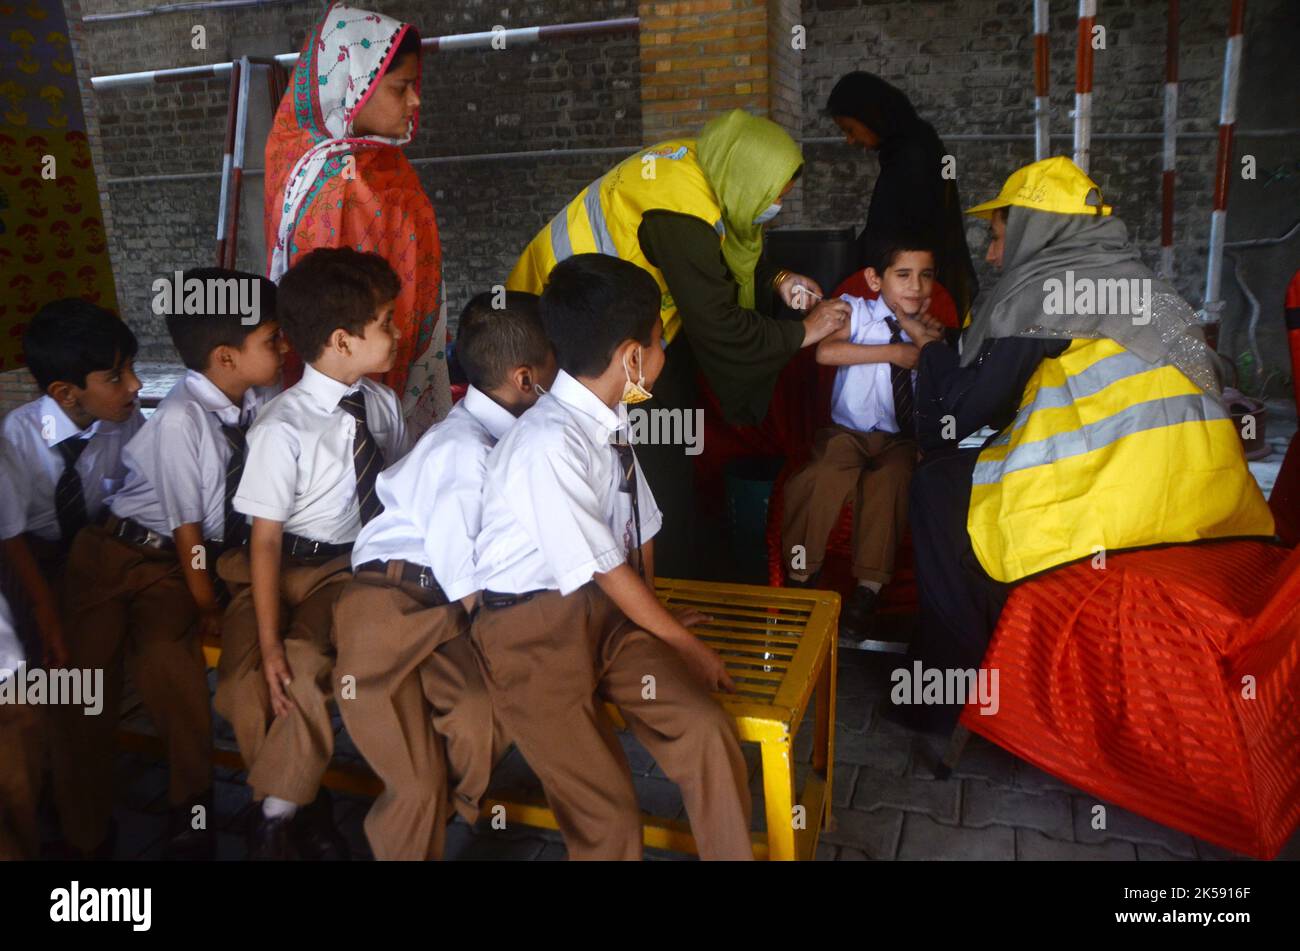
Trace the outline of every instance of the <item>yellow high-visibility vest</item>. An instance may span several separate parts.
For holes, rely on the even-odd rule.
[[[1007,583],[1074,560],[1123,549],[1212,538],[1274,535],[1274,521],[1265,499],[1249,471],[1234,422],[1219,398],[1200,389],[1173,365],[1150,365],[1111,339],[1076,340],[1058,358],[1044,359],[1027,384],[1016,420],[980,453],[974,472],[967,526],[976,556],[992,578]]]
[[[674,338],[680,327],[680,317],[661,271],[647,260],[639,245],[638,232],[644,213],[651,210],[671,211],[700,218],[716,230],[720,245],[725,233],[721,208],[698,162],[695,140],[683,139],[654,145],[629,157],[579,193],[527,246],[508,278],[506,288],[540,294],[554,265],[574,254],[596,252],[615,256],[640,266],[654,277],[661,291],[661,315],[665,345]]]

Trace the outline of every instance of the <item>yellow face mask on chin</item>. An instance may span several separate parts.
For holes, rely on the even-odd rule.
[[[639,380],[634,382],[631,377],[626,354],[623,359],[623,365],[627,379],[622,397],[621,402],[627,405],[633,405],[643,402],[652,398],[652,394],[645,388],[644,383],[643,361],[644,357],[642,348],[638,346]]]

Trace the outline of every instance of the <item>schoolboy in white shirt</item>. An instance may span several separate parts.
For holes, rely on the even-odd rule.
[[[942,325],[927,317],[934,276],[934,254],[924,242],[907,235],[891,235],[872,242],[866,279],[878,299],[846,298],[853,309],[849,322],[817,344],[816,361],[838,367],[832,393],[832,426],[816,432],[810,461],[785,482],[782,543],[789,581],[796,586],[808,586],[823,564],[827,541],[845,503],[853,502],[852,574],[858,582],[840,617],[841,645],[858,649],[906,651],[906,643],[879,640],[874,624],[879,590],[893,575],[896,546],[906,526],[908,487],[916,459],[913,370],[919,351],[896,317],[917,318],[937,337]],[[802,564],[791,562],[799,551],[805,552]]]
[[[382,509],[374,484],[381,469],[399,460],[406,449],[405,425],[393,390],[365,376],[390,370],[397,349],[391,314],[401,283],[383,257],[342,248],[314,250],[298,260],[282,279],[277,294],[281,331],[306,364],[301,381],[266,404],[248,433],[244,473],[232,505],[253,520],[248,548],[223,554],[217,568],[233,596],[222,623],[222,649],[214,707],[232,724],[258,809],[250,834],[251,859],[346,858],[347,848],[332,819],[330,801],[319,785],[334,749],[329,703],[332,696],[334,602],[350,574],[351,549],[360,529]]]
[[[555,378],[554,354],[542,328],[534,295],[510,291],[501,302],[490,293],[479,294],[465,309],[458,324],[457,355],[471,384],[464,398],[401,461],[380,475],[376,488],[385,510],[362,529],[352,552],[354,579],[345,586],[334,609],[338,650],[336,681],[342,715],[350,736],[385,785],[364,821],[368,840],[377,859],[418,860],[441,858],[451,806],[472,824],[494,765],[506,747],[469,643],[467,610],[475,594],[474,545],[480,528],[483,479],[488,452]]]
[[[228,504],[244,466],[243,433],[279,377],[284,353],[274,310],[275,285],[259,275],[214,268],[187,271],[184,280],[257,282],[264,314],[189,313],[169,315],[165,323],[186,371],[124,450],[125,485],[108,500],[106,521],[84,528],[73,545],[67,568],[67,635],[70,658],[75,668],[104,669],[104,715],[87,717],[71,707],[56,714],[54,787],[67,842],[90,853],[111,836],[115,735],[126,670],[166,747],[169,767],[169,824],[164,859],[212,859],[216,841],[207,821],[196,823],[197,806],[210,815],[212,732],[210,699],[201,639],[219,634],[221,609],[210,568],[222,550],[243,544],[247,523]]]
[[[488,460],[482,526],[476,546],[477,577],[482,591],[471,634],[497,716],[540,779],[573,859],[638,859],[643,851],[640,814],[626,759],[601,706],[607,699],[618,705],[637,736],[681,790],[702,858],[752,858],[749,830],[750,796],[734,724],[709,691],[734,689],[720,657],[663,607],[653,592],[653,536],[662,519],[629,445],[610,442],[627,432],[622,400],[643,398],[663,367],[658,287],[644,270],[612,256],[582,253],[555,266],[541,300],[542,321],[562,367],[551,390],[507,432]]]
[[[28,599],[42,640],[39,653],[29,639],[26,661],[60,667],[68,661],[61,614],[66,553],[81,530],[102,516],[105,499],[120,485],[124,472],[121,450],[144,422],[135,399],[141,385],[133,370],[137,341],[127,325],[112,312],[81,299],[69,298],[49,303],[39,310],[23,335],[24,360],[44,395],[8,413],[0,422],[5,485],[0,487],[0,534],[12,599]],[[41,708],[17,705],[0,711],[13,741],[0,768],[0,782],[7,786],[5,807],[22,816],[33,816],[40,791],[47,717]],[[33,824],[20,835],[24,855],[35,849]]]

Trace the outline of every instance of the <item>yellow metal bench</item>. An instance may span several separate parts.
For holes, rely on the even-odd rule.
[[[777,860],[812,859],[820,832],[830,824],[834,737],[838,595],[830,592],[666,579],[656,579],[657,594],[669,608],[694,608],[712,618],[693,630],[722,655],[738,692],[717,697],[735,719],[741,740],[760,746],[767,833],[754,833],[755,857]],[[643,821],[646,846],[694,853],[696,848],[687,823],[648,815]],[[554,816],[545,804],[492,800],[483,803],[484,815],[491,815],[494,806],[503,806],[508,820],[533,827],[558,828]],[[332,766],[323,780],[326,787],[355,794],[376,795],[382,787],[372,773]],[[816,700],[810,771],[801,790],[796,791],[794,741],[814,696]],[[214,758],[218,765],[243,768],[237,753],[218,749]],[[123,737],[131,748],[141,751],[156,749],[157,744],[134,734]],[[204,644],[207,662],[215,667],[221,651],[217,644]],[[621,724],[616,708],[610,707],[611,716]]]

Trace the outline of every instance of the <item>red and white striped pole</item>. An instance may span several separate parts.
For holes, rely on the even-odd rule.
[[[1040,161],[1050,157],[1050,133],[1049,129],[1050,109],[1049,89],[1050,73],[1049,65],[1050,43],[1050,27],[1049,0],[1034,0],[1033,12],[1034,28],[1035,129],[1035,159]]]
[[[1224,239],[1225,241],[1229,173],[1232,157],[1236,110],[1240,81],[1240,72],[1246,4],[1245,0],[1232,0],[1230,13],[1223,71],[1217,158],[1203,309],[1203,321],[1216,324],[1224,304],[1220,298]]]
[[[1089,172],[1091,131],[1091,101],[1093,82],[1093,58],[1092,35],[1096,12],[1096,0],[1079,0],[1076,72],[1076,85],[1073,146],[1073,161],[1085,173]]]
[[[1177,146],[1176,120],[1179,85],[1178,75],[1179,37],[1179,0],[1168,0],[1167,13],[1166,70],[1164,100],[1163,133],[1161,248],[1161,275],[1168,280],[1172,280],[1174,272],[1173,223],[1176,174],[1175,170]]]

